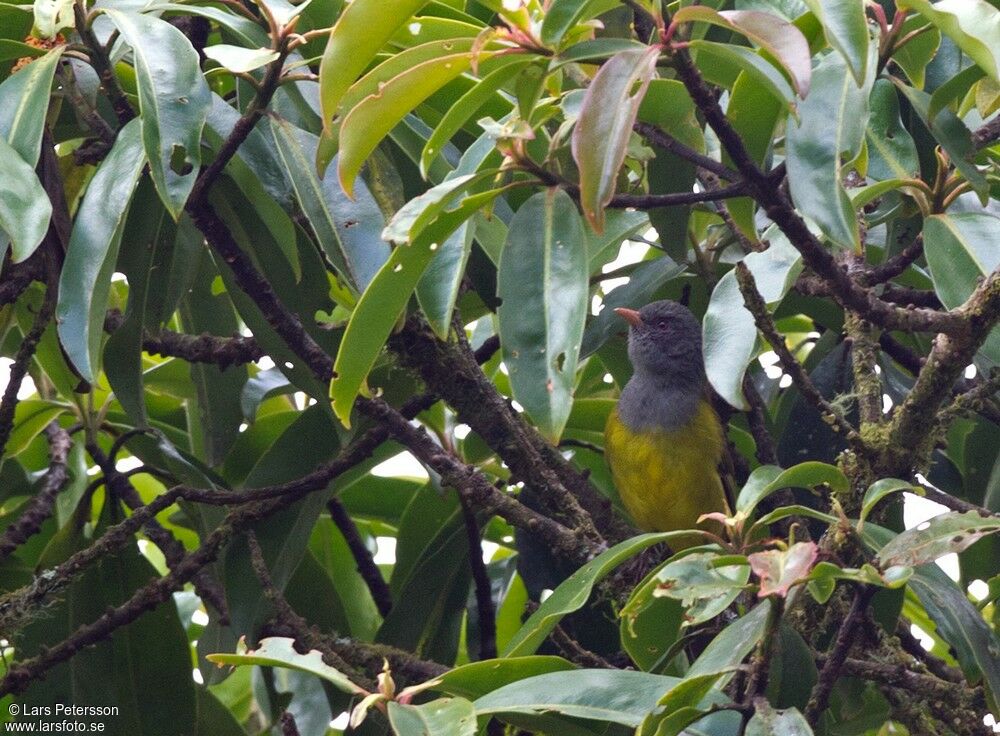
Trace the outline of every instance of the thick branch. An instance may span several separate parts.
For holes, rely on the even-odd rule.
[[[1000,139],[1000,116],[997,116],[973,132],[972,137],[973,144],[977,150],[988,146]]]
[[[479,631],[479,660],[493,659],[497,657],[496,636],[496,614],[492,594],[492,585],[482,555],[481,533],[475,512],[465,498],[460,497],[460,501],[469,549],[468,556],[476,596]]]
[[[635,122],[633,129],[657,147],[664,149],[726,180],[734,183],[740,180],[740,175],[724,164],[689,147],[682,143],[658,126],[643,122]]]

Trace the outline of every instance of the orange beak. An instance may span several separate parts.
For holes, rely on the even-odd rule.
[[[632,327],[638,327],[641,323],[640,313],[638,311],[626,308],[615,308],[613,311],[627,321]]]

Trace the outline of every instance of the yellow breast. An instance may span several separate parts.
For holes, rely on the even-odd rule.
[[[718,470],[724,447],[722,427],[709,403],[703,400],[689,423],[680,429],[633,432],[621,420],[616,409],[611,412],[605,430],[605,453],[623,504],[638,526],[646,531],[672,531],[697,527],[697,517],[710,512],[729,512]],[[670,544],[675,550],[704,543],[703,537],[693,535]]]

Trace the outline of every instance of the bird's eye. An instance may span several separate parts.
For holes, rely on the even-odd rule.
[[[665,320],[661,320],[657,323],[657,327],[661,329],[665,329],[667,327],[667,323]]]

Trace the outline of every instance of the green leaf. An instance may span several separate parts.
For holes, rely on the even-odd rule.
[[[36,400],[23,400],[18,403],[14,411],[13,426],[4,449],[4,457],[13,457],[26,450],[31,443],[44,429],[50,423],[67,411],[67,406],[48,401]]]
[[[474,221],[466,221],[451,235],[446,239],[432,259],[416,287],[416,298],[430,326],[441,339],[447,339],[452,326],[452,316],[471,249],[476,227]]]
[[[530,714],[555,713],[573,717],[637,727],[654,707],[664,693],[679,682],[677,678],[625,670],[584,669],[539,675],[515,682],[493,691],[474,702],[477,715],[517,713]]]
[[[899,534],[879,551],[878,559],[883,567],[900,566],[918,566],[935,560],[947,554],[962,551],[984,536],[1000,531],[1000,518],[980,516],[977,512],[970,511],[963,513],[953,512],[942,514]]]
[[[388,703],[388,712],[389,720],[397,736],[473,736],[477,733],[476,712],[471,702],[462,698],[442,698],[418,706],[406,705],[393,701]]]
[[[690,677],[686,677],[665,693],[658,703],[654,712],[649,714],[637,730],[637,736],[677,736],[691,723],[700,718],[703,713],[698,707],[714,689],[716,683],[724,673],[720,672]],[[725,698],[716,690],[715,695],[721,700]]]
[[[764,635],[768,615],[773,604],[770,600],[765,599],[743,616],[727,626],[722,632],[715,637],[691,666],[685,677],[692,678],[707,674],[724,673],[738,666],[750,653]]]
[[[247,48],[226,44],[218,44],[204,47],[204,55],[218,63],[227,70],[239,73],[247,73],[270,63],[279,57],[278,52],[268,48]]]
[[[840,55],[830,54],[816,67],[810,96],[799,106],[800,120],[798,125],[789,122],[786,143],[789,186],[796,207],[817,223],[823,234],[839,245],[856,250],[860,247],[857,218],[841,182],[842,176],[841,155],[851,161],[858,153],[864,140],[868,116],[868,104],[873,78],[870,74],[863,86],[856,85]]]
[[[634,589],[630,598],[620,612],[620,637],[623,650],[627,652],[638,667],[644,671],[657,672],[668,663],[663,660],[677,639],[685,613],[680,601],[663,596],[654,596],[653,592],[661,582],[657,571],[653,571]]]
[[[546,655],[533,655],[522,657],[511,657],[475,662],[454,668],[436,678],[437,684],[433,688],[453,695],[474,699],[480,697],[502,686],[542,674],[576,669],[575,665],[561,657]]]
[[[48,197],[32,167],[25,162],[13,147],[0,137],[0,179],[7,183],[0,190],[0,228],[10,238],[13,262],[19,263],[31,256],[44,239],[51,218],[52,207]]]
[[[931,121],[929,111],[931,97],[926,93],[902,84],[896,81],[896,85],[908,100],[919,117],[948,155],[951,161],[978,194],[983,205],[987,203],[989,188],[986,178],[973,161],[977,153],[971,141],[971,133],[962,121],[949,109],[943,109]]]
[[[808,41],[797,27],[781,18],[768,13],[751,10],[717,11],[705,6],[689,6],[676,11],[671,20],[676,23],[698,21],[714,24],[742,34],[765,50],[781,64],[799,96],[805,98],[809,91],[811,72],[811,57]]]
[[[774,466],[765,465],[755,469],[739,494],[737,500],[737,511],[750,514],[762,500],[777,490],[792,487],[810,488],[824,484],[828,484],[833,492],[842,493],[849,490],[850,484],[843,472],[835,466],[817,461],[807,461],[782,471]]]
[[[874,508],[883,498],[893,493],[903,491],[914,493],[918,495],[924,495],[921,488],[903,480],[892,478],[885,478],[877,481],[869,486],[862,500],[862,507],[859,517],[859,524],[863,523]]]
[[[599,235],[591,230],[585,228],[584,235],[587,242],[588,268],[593,275],[601,266],[617,257],[622,242],[633,235],[648,229],[650,224],[650,220],[646,213],[627,209],[606,210],[605,217],[605,231]]]
[[[953,101],[961,102],[975,84],[981,79],[986,76],[984,71],[978,66],[969,66],[938,87],[932,94],[927,113],[928,119],[933,120],[943,107],[950,106]]]
[[[614,195],[619,170],[625,158],[628,143],[641,101],[655,72],[655,67],[660,51],[658,47],[649,47],[639,50],[621,52],[602,65],[587,89],[572,137],[572,153],[580,172],[580,200],[584,215],[595,231],[602,232],[604,225],[604,208]]]
[[[442,153],[446,144],[496,93],[499,89],[534,59],[516,59],[488,73],[480,81],[448,108],[426,143],[421,153],[420,166],[421,175],[427,178],[431,163]]]
[[[721,278],[713,290],[703,323],[703,345],[706,374],[713,388],[735,408],[747,408],[742,391],[743,373],[755,354],[757,331],[753,317],[746,308],[734,271],[730,271]],[[771,245],[766,251],[750,253],[743,261],[754,277],[759,291],[767,304],[774,304],[782,300],[802,270],[801,256],[783,234],[772,228],[768,235]]]
[[[926,255],[936,293],[946,307],[953,309],[965,302],[983,278],[987,276],[1000,265],[1000,250],[995,246],[1000,240],[1000,219],[992,215],[978,212],[935,215],[925,218],[923,231]],[[1000,364],[1000,332],[992,330],[980,351],[994,364]]]
[[[745,736],[812,736],[813,732],[809,724],[800,712],[795,708],[780,710],[772,709],[764,698],[756,702],[754,715],[747,724]]]
[[[584,247],[583,228],[574,203],[562,189],[550,189],[536,194],[520,207],[509,226],[508,239],[501,256],[497,279],[497,293],[502,301],[497,313],[504,360],[509,372],[513,395],[545,436],[554,441],[560,436],[570,413],[575,375],[588,305],[588,258]]]
[[[724,560],[715,552],[694,552],[669,561],[656,572],[654,577],[657,583],[650,593],[655,597],[666,597],[680,601],[684,609],[683,627],[695,626],[713,618],[726,609],[745,587],[750,575],[750,567],[746,558],[739,556]]]
[[[532,615],[512,639],[503,653],[503,657],[520,657],[534,652],[564,616],[579,609],[587,602],[594,585],[622,563],[649,547],[676,537],[680,532],[643,534],[618,544],[588,563],[559,585]]]
[[[893,53],[892,59],[905,73],[912,85],[918,89],[924,89],[926,75],[926,69],[935,56],[941,42],[941,33],[934,26],[929,26],[925,18],[918,15],[909,15],[904,22],[901,31],[901,37],[919,29],[927,27],[925,31],[914,37],[901,48]]]
[[[161,197],[174,219],[178,218],[197,177],[201,161],[201,136],[211,102],[211,94],[201,72],[198,55],[182,32],[170,24],[153,16],[109,9],[105,11],[118,28],[124,39],[132,48],[137,80],[143,142],[149,162],[151,175]]]
[[[207,655],[206,659],[220,666],[226,665],[239,666],[253,665],[275,667],[296,670],[315,675],[332,684],[341,691],[351,694],[362,695],[366,694],[364,690],[355,684],[344,674],[324,662],[319,651],[313,650],[305,654],[300,654],[294,649],[294,639],[282,637],[269,637],[261,641],[258,649],[246,649],[233,654],[219,653]]]
[[[336,375],[330,385],[329,393],[335,414],[348,427],[352,407],[364,381],[407,303],[422,275],[441,244],[477,210],[498,194],[500,190],[491,190],[482,194],[464,198],[456,209],[444,213],[423,229],[411,244],[397,247],[364,292],[352,314],[338,351],[334,369]]]
[[[541,28],[541,38],[543,43],[549,46],[556,47],[560,44],[567,32],[575,25],[614,7],[616,3],[612,0],[553,0],[547,9]]]
[[[61,57],[62,47],[57,47],[9,77],[0,86],[0,134],[29,166],[34,168],[38,162],[53,78]]]
[[[342,238],[341,234],[346,229],[343,222],[338,222],[330,205],[337,195],[325,180],[321,183],[317,177],[312,162],[318,139],[310,134],[295,128],[283,120],[271,118],[269,131],[300,206],[310,225],[316,240],[347,283],[359,292],[365,288],[389,256],[389,249],[380,237],[375,237],[371,228],[381,223],[381,215],[376,206],[360,207],[361,200],[353,207],[355,211],[351,227],[365,226],[369,235],[362,243],[353,238]],[[362,199],[371,200],[370,192],[365,188],[357,193]]]
[[[365,161],[385,136],[412,110],[433,93],[468,69],[472,59],[471,53],[457,53],[429,60],[403,72],[386,83],[377,93],[365,98],[344,116],[339,136],[338,178],[344,191],[353,197],[353,183]],[[482,52],[480,58],[488,58],[488,53]]]
[[[892,83],[883,79],[877,79],[873,86],[869,104],[871,112],[865,135],[869,158],[867,176],[877,181],[912,178],[919,174],[919,160],[915,143],[909,132],[902,123],[897,93]],[[852,205],[856,210],[860,206],[856,201],[852,201]]]
[[[1000,48],[1000,11],[984,0],[941,0],[933,4],[927,0],[900,0],[897,7],[915,9],[945,34],[966,54],[970,57],[995,81],[1000,82],[1000,63],[997,56]]]
[[[741,72],[752,78],[754,83],[767,91],[789,111],[794,111],[796,104],[795,92],[783,74],[759,54],[748,48],[702,40],[690,41],[690,48],[697,52],[696,61],[707,80],[726,86],[732,86]],[[811,88],[816,80],[810,83]]]
[[[864,86],[869,62],[869,33],[863,0],[803,0],[821,23],[827,42],[844,58],[857,85]]]
[[[112,149],[99,167],[89,185],[78,210],[60,279],[59,297],[56,314],[60,340],[68,356],[82,376],[93,384],[99,369],[100,345],[107,308],[111,279],[115,266],[126,214],[145,163],[142,146],[140,121],[134,119],[120,131]]]
[[[426,4],[426,0],[399,0],[389,10],[381,0],[356,0],[345,7],[332,30],[320,66],[320,98],[324,129],[328,127],[338,112],[338,107],[342,97],[361,73],[365,70],[381,48],[405,22]]]

